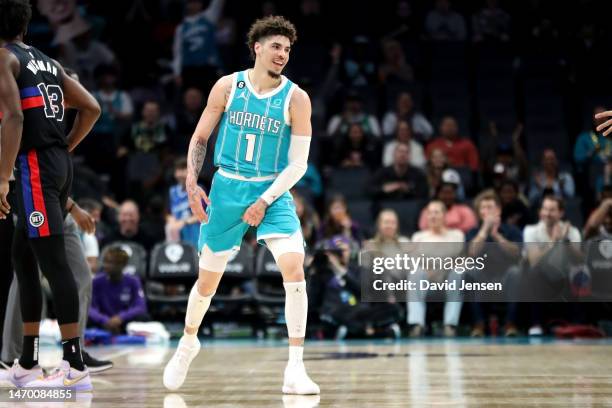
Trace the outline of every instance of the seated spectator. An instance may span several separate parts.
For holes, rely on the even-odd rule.
[[[449,165],[455,167],[467,167],[475,172],[479,170],[479,155],[476,147],[470,139],[459,137],[459,133],[457,121],[452,116],[447,116],[442,119],[439,129],[440,136],[429,143],[426,148],[426,155],[429,160],[434,149],[441,149],[447,156]]]
[[[441,201],[445,205],[444,218],[446,227],[452,229],[458,229],[466,233],[477,225],[477,220],[473,211],[468,205],[457,202],[457,193],[459,185],[452,182],[443,182],[439,187],[436,199]],[[427,212],[426,208],[422,210],[419,220],[419,229],[424,230],[429,228]]]
[[[322,239],[328,239],[337,235],[341,235],[350,239],[353,249],[360,246],[364,236],[358,223],[352,220],[347,207],[346,201],[342,195],[334,195],[328,203],[326,212],[319,236]]]
[[[411,242],[431,244],[419,245],[417,253],[429,257],[457,257],[463,250],[464,235],[462,231],[445,227],[445,215],[446,209],[444,203],[437,200],[432,200],[425,209],[428,226],[413,234]],[[420,269],[412,276],[411,281],[418,282],[423,279],[432,282],[442,282],[447,279],[451,282],[456,282],[457,290],[447,290],[444,312],[444,337],[454,337],[456,333],[456,326],[458,325],[462,306],[461,295],[459,290],[461,279],[461,275],[452,271],[448,273],[443,270],[426,270]],[[422,290],[408,292],[408,324],[412,326],[410,332],[410,337],[418,337],[424,334],[426,311],[425,299],[428,291]]]
[[[92,130],[94,137],[84,139],[78,150],[80,154],[86,156],[87,164],[99,171],[110,172],[108,167],[112,165],[122,138],[129,128],[133,110],[132,100],[128,93],[118,88],[118,71],[113,65],[103,65],[94,70],[99,89],[92,93],[101,106],[101,115]]]
[[[533,270],[537,270],[541,265],[540,263],[546,254],[556,247],[555,243],[570,243],[579,244],[582,240],[579,230],[568,222],[562,220],[564,216],[565,206],[563,199],[552,195],[548,195],[543,198],[539,213],[539,223],[526,226],[523,232],[523,240],[525,244],[526,256],[529,267]],[[541,327],[542,320],[539,303],[532,304],[532,317],[531,326],[529,330],[529,335],[543,335],[542,325]],[[569,250],[573,256],[580,256],[580,248],[574,245],[567,245],[562,248],[564,252]],[[531,275],[542,280],[543,278],[540,273],[531,273]],[[546,296],[545,292],[541,294],[536,292],[536,295]],[[531,283],[531,286],[536,288],[540,287]]]
[[[519,191],[519,187],[517,183],[510,180],[506,180],[501,183],[497,191],[501,201],[502,207],[502,222],[511,225],[515,226],[521,230],[528,224],[532,222],[532,217],[528,205],[528,201]]]
[[[374,168],[378,165],[380,157],[376,142],[368,135],[364,133],[364,129],[358,124],[353,124],[349,126],[349,132],[347,136],[343,136],[338,139],[338,143],[336,149],[336,163],[340,163],[340,166],[345,168],[356,167],[364,167]]]
[[[322,250],[317,253],[308,272],[308,290],[309,310],[317,313],[321,321],[330,323],[337,328],[336,339],[343,339],[347,334],[373,336],[377,331],[390,330],[399,338],[399,310],[395,304],[379,303],[363,303],[359,301],[361,291],[360,274],[359,268],[350,263],[351,252],[349,239],[343,236],[335,236],[323,242]]]
[[[442,176],[444,172],[448,167],[448,158],[442,149],[433,149],[427,162],[426,169],[426,173],[429,189],[429,197],[434,198],[442,182]]]
[[[528,196],[529,200],[532,204],[540,203],[543,197],[547,195],[553,195],[565,198],[570,198],[574,196],[575,186],[571,173],[564,171],[560,171],[557,156],[553,149],[548,148],[543,151],[542,155],[541,168],[534,171],[532,178]]]
[[[435,5],[435,9],[430,11],[426,16],[425,25],[425,32],[428,38],[434,41],[464,41],[466,38],[466,25],[464,17],[451,9],[451,4],[450,0],[436,0]]]
[[[410,155],[410,145],[406,143],[398,143],[395,148],[393,164],[383,168],[376,172],[372,178],[370,192],[373,198],[380,200],[393,199],[426,199],[428,195],[428,190],[427,181],[423,172],[419,168],[409,165]]]
[[[165,229],[167,241],[185,241],[190,243],[195,247],[197,247],[200,229],[200,224],[197,219],[192,213],[189,203],[188,195],[186,191],[185,186],[187,175],[187,159],[183,157],[176,160],[175,164],[174,173],[176,184],[169,189],[169,213],[166,219],[166,225]]]
[[[170,143],[170,148],[174,154],[184,154],[188,149],[191,137],[194,132],[203,110],[204,106],[204,97],[200,89],[192,87],[185,90],[183,97],[182,106],[178,109],[174,113],[172,126],[173,130]]]
[[[350,126],[354,124],[360,125],[364,132],[380,138],[381,134],[380,126],[375,116],[369,114],[364,111],[362,97],[354,92],[350,92],[345,99],[344,112],[334,115],[330,120],[327,129],[327,136],[337,138],[343,135],[348,135]]]
[[[127,92],[119,89],[117,85],[118,79],[118,70],[113,66],[99,66],[95,73],[98,83],[98,90],[92,93],[100,105],[102,109],[101,115],[94,127],[93,132],[111,137],[117,142],[125,125],[130,121],[133,113],[133,106],[131,98]],[[106,139],[106,143],[110,142]]]
[[[400,42],[394,39],[387,39],[382,43],[383,61],[379,68],[378,74],[381,85],[387,87],[387,95],[396,93],[393,91],[397,88],[406,88],[411,86],[414,81],[414,75],[413,68],[406,61],[405,55]]]
[[[610,197],[604,198],[601,202],[597,209],[594,210],[589,217],[584,227],[584,239],[586,240],[596,236],[612,238],[612,188]]]
[[[341,67],[340,78],[345,87],[355,89],[363,89],[376,84],[377,67],[376,48],[372,45],[370,40],[367,36],[359,34],[353,37],[352,42],[348,45],[346,53]]]
[[[518,335],[516,325],[517,319],[517,299],[520,286],[520,271],[518,267],[518,259],[520,259],[520,244],[522,240],[522,232],[514,226],[502,223],[501,214],[501,202],[498,196],[491,190],[480,194],[475,200],[475,207],[478,213],[480,222],[479,226],[472,229],[466,234],[466,240],[469,244],[468,249],[468,255],[474,258],[486,255],[486,270],[476,270],[468,271],[468,275],[476,282],[503,282],[504,291],[507,298],[505,326],[504,335],[509,337]],[[485,332],[485,317],[482,304],[478,301],[481,297],[479,292],[472,303],[472,309],[474,324],[471,335],[475,337],[483,337]]]
[[[412,94],[408,92],[402,92],[397,96],[396,111],[389,111],[385,114],[382,122],[384,135],[390,137],[396,133],[400,121],[404,120],[410,124],[415,137],[420,142],[424,142],[430,139],[433,134],[433,128],[431,124],[423,114],[415,110]]]
[[[474,42],[492,41],[493,42],[507,42],[510,40],[511,18],[507,12],[499,7],[499,0],[486,0],[486,6],[474,14],[472,23],[473,29],[473,38]]]
[[[405,143],[409,145],[410,149],[410,163],[411,165],[420,169],[424,169],[427,162],[424,154],[424,150],[420,143],[416,142],[413,137],[413,131],[408,121],[404,120],[400,120],[397,126],[396,135],[396,139],[390,141],[385,144],[383,151],[382,162],[383,166],[390,166],[393,162],[395,147],[400,143]]]
[[[140,280],[136,277],[122,273],[129,260],[128,254],[120,248],[111,248],[105,253],[101,271],[93,278],[92,300],[89,312],[90,325],[108,330],[114,334],[125,332],[126,325],[133,321],[148,321],[146,302]]]
[[[388,30],[388,34],[384,35],[383,38],[390,37],[397,39],[400,43],[405,44],[415,41],[419,34],[420,28],[422,24],[414,9],[414,8],[408,0],[398,0],[393,14],[386,16],[385,23],[386,30]]]
[[[394,257],[398,254],[402,253],[407,249],[402,247],[402,244],[410,242],[410,239],[400,234],[400,226],[398,214],[393,209],[383,209],[378,215],[376,223],[376,232],[373,238],[364,243],[364,251],[373,251],[377,256]],[[406,271],[393,269],[386,273],[380,276],[387,282],[399,282],[406,278]],[[388,292],[388,303],[394,303],[399,301],[392,292]]]
[[[296,213],[300,221],[301,228],[303,237],[305,242],[309,248],[313,248],[317,240],[317,235],[320,228],[320,220],[318,215],[314,209],[309,204],[299,193],[292,191],[293,198],[296,208]]]
[[[612,139],[604,136],[601,132],[597,132],[596,128],[605,122],[605,119],[594,119],[591,130],[583,131],[578,137],[574,149],[574,159],[579,173],[587,177],[588,183],[588,187],[592,190],[599,192],[606,183],[604,181],[604,168],[612,159]],[[603,107],[599,106],[594,108],[594,115],[606,111]]]
[[[130,241],[135,242],[143,246],[148,252],[154,245],[156,241],[140,228],[140,214],[138,205],[133,200],[126,200],[121,205],[119,209],[118,220],[118,228],[114,229],[105,239],[102,243],[102,247],[107,245],[116,241]]]
[[[130,150],[146,153],[153,152],[158,153],[162,148],[167,146],[170,137],[170,133],[168,128],[161,118],[161,111],[160,104],[152,99],[144,103],[141,114],[142,120],[134,124],[132,128],[129,140],[119,154],[121,156],[125,154]]]
[[[96,85],[94,79],[94,72],[97,67],[104,65],[116,65],[118,62],[116,57],[112,50],[104,43],[96,39],[90,24],[81,19],[81,23],[69,26],[56,36],[57,43],[54,45],[59,45],[59,52],[58,59],[63,66],[70,67],[75,70],[83,86],[88,89],[94,89]]]
[[[496,122],[490,122],[489,126],[491,134],[487,141],[488,141],[485,152],[481,157],[481,161],[484,166],[484,180],[485,186],[491,186],[497,190],[500,183],[506,180],[512,180],[517,182],[522,186],[526,183],[529,169],[529,164],[525,153],[521,145],[520,139],[523,130],[523,126],[520,122],[514,130],[512,136],[512,144],[502,143],[499,138]]]

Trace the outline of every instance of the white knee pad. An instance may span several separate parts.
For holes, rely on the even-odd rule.
[[[207,245],[204,246],[200,254],[199,263],[199,268],[207,271],[214,272],[223,273],[227,265],[230,255],[229,251],[225,251],[224,253],[218,254],[213,253]]]
[[[302,234],[301,229],[299,229],[294,233],[287,237],[280,237],[268,238],[264,240],[268,248],[272,254],[277,263],[280,256],[286,253],[299,253],[304,254],[304,240]]]
[[[305,338],[308,307],[308,301],[305,281],[299,282],[284,282],[284,286],[286,294],[285,307],[285,317],[289,338]]]

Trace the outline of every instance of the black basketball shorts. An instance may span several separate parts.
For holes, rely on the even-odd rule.
[[[71,187],[73,174],[72,162],[69,154],[65,147],[51,147],[38,150],[34,149],[17,155],[15,176],[16,180],[15,199],[17,209],[17,228],[26,228],[28,238],[37,238],[64,234],[63,221],[66,213],[65,209]]]

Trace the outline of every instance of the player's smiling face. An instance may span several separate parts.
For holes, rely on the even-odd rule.
[[[279,76],[289,60],[289,56],[291,49],[291,45],[288,38],[280,35],[270,36],[255,44],[255,50],[257,57],[272,76]]]

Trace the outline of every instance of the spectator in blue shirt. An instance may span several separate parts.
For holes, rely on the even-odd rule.
[[[188,195],[185,188],[187,173],[187,159],[184,157],[178,159],[175,163],[174,175],[177,183],[169,189],[169,206],[170,213],[167,218],[166,225],[166,239],[169,241],[186,241],[197,247],[199,235],[200,225],[197,219],[192,213],[189,204]]]
[[[94,278],[93,282],[92,301],[89,312],[89,320],[91,325],[108,330],[114,334],[123,333],[127,324],[132,321],[149,321],[144,293],[139,279],[135,276],[123,274],[123,270],[127,264],[129,257],[127,253],[121,249],[113,247],[108,250],[104,256],[102,269]]]
[[[175,33],[173,51],[173,68],[177,85],[185,87],[194,86],[207,93],[218,76],[217,71],[221,65],[217,44],[216,33],[216,28],[225,0],[212,0],[208,8],[204,10],[203,0],[187,0],[185,6],[185,17],[176,29]]]

